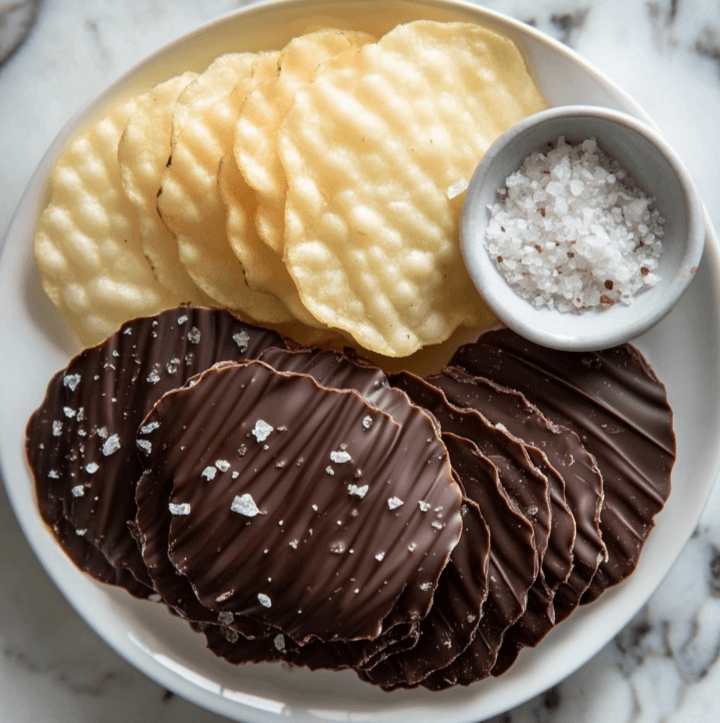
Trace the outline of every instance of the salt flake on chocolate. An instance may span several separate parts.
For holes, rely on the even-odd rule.
[[[224,625],[230,625],[234,620],[234,613],[227,611],[223,611],[218,614],[218,622]]]
[[[286,652],[285,641],[283,634],[277,634],[274,639],[274,645],[276,649],[280,652]]]
[[[216,460],[215,465],[218,470],[222,472],[227,472],[230,468],[230,464],[228,461],[224,460]]]
[[[154,421],[148,424],[141,427],[139,431],[142,434],[148,434],[160,427],[160,422]]]
[[[392,497],[388,499],[388,506],[390,510],[394,510],[398,508],[405,503],[397,497]]]
[[[185,516],[190,514],[191,508],[190,503],[184,503],[176,504],[171,502],[168,506],[169,511],[172,515]]]
[[[260,418],[259,420],[257,420],[253,429],[252,433],[258,442],[264,442],[270,435],[274,430],[272,426]]]
[[[338,451],[331,451],[330,458],[333,463],[340,464],[347,463],[352,459],[350,454],[343,450]]]
[[[73,374],[69,375],[65,375],[63,379],[63,385],[68,388],[72,391],[75,391],[81,380],[81,375],[77,374]]]
[[[422,512],[426,512],[430,510],[431,509],[431,505],[430,504],[426,502],[421,500],[420,502],[419,500],[419,507],[421,511]]]
[[[258,600],[260,604],[269,609],[272,605],[271,599],[265,594],[260,592],[257,596]]]
[[[89,474],[93,474],[97,472],[99,468],[98,464],[94,462],[89,462],[85,467],[86,472]]]
[[[236,344],[238,345],[240,352],[245,352],[247,349],[249,344],[250,338],[248,333],[244,331],[236,332],[232,337]]]
[[[364,498],[369,488],[369,485],[358,486],[354,484],[348,484],[348,490],[349,494],[359,497],[360,499]]]
[[[247,517],[254,517],[261,513],[254,500],[250,494],[246,493],[235,497],[231,505],[231,511],[238,513]]]
[[[362,425],[365,430],[369,429],[372,423],[372,417],[368,415],[364,417],[362,421]]]
[[[104,456],[109,456],[113,454],[118,451],[121,447],[118,434],[114,434],[107,438],[104,443],[102,448],[102,452]]]
[[[71,490],[73,497],[80,497],[84,496],[85,492],[85,487],[82,485],[75,485]]]
[[[137,446],[145,455],[149,455],[152,450],[152,445],[150,441],[140,439],[136,441]]]
[[[52,432],[53,436],[60,436],[62,432],[63,425],[62,421],[56,420],[54,420],[52,426]]]
[[[217,469],[213,466],[208,466],[202,471],[200,476],[204,478],[209,481],[213,480],[217,473]]]
[[[188,341],[193,344],[199,344],[201,338],[201,334],[200,330],[196,327],[192,327],[190,331],[187,336]]]

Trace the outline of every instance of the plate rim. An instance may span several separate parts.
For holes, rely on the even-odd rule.
[[[150,678],[206,709],[240,720],[239,716],[263,723],[288,717],[284,707],[258,697],[254,705],[250,693],[245,701],[232,700],[222,691],[208,693],[207,686],[197,680],[188,687],[188,678],[166,665],[160,666],[140,641],[130,641],[143,652],[143,656],[129,654],[127,645],[121,645],[81,606],[75,604],[71,578],[64,578],[53,566],[53,554],[48,554],[43,541],[36,537],[25,513],[20,507],[14,487],[10,484],[4,453],[0,454],[0,471],[15,515],[35,554],[55,584],[71,605],[92,629],[123,658]],[[174,47],[215,30],[229,21],[241,23],[244,16],[261,12],[273,12],[288,6],[299,8],[320,5],[319,0],[270,0],[225,13],[172,40],[138,62],[87,103],[65,123],[41,159],[19,201],[0,246],[0,271],[6,265],[8,242],[23,232],[15,228],[21,225],[21,218],[39,207],[47,191],[47,177],[49,168],[65,143],[85,118],[97,115],[99,109],[110,100],[122,95],[121,91],[139,71],[156,63]],[[540,43],[568,58],[634,109],[636,115],[656,127],[654,122],[636,102],[614,82],[574,51],[537,29],[502,13],[459,0],[402,0],[398,4],[416,8],[432,7],[470,12],[479,23],[485,19],[512,28],[515,33],[530,36]],[[705,209],[706,238],[705,267],[710,265],[715,279],[720,273],[720,255],[717,240],[708,214]],[[466,704],[456,708],[457,716],[440,719],[438,707],[432,708],[436,719],[469,723],[479,716],[473,709],[475,700],[466,695]],[[556,683],[587,662],[606,644],[606,639],[602,644],[589,646],[579,661],[568,665],[554,676]],[[700,518],[720,474],[720,452],[715,459],[713,480],[707,484],[702,502],[698,504],[695,522]],[[333,718],[306,710],[290,714],[293,720],[347,720],[347,717]],[[546,688],[531,687],[510,705],[515,707]],[[671,568],[670,562],[656,583],[644,596],[642,605],[647,601]],[[481,711],[484,718],[509,709],[505,705]],[[381,714],[360,716],[356,720],[394,720]],[[391,704],[388,708],[390,715],[413,712],[413,706],[395,711]],[[634,608],[616,627],[620,630],[635,613]],[[374,0],[350,0],[355,9]],[[451,697],[435,694],[433,699],[452,703]],[[677,557],[692,533],[690,529],[673,559]],[[618,592],[616,588],[605,594],[610,598]],[[0,329],[0,343],[3,338],[4,324]],[[385,697],[386,702],[392,703],[392,697]],[[1,452],[5,449],[6,443],[3,439]]]

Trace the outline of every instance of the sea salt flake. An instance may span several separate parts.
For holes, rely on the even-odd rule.
[[[75,417],[77,411],[69,407],[64,407],[63,409],[63,413],[64,413],[66,417],[71,418]]]
[[[273,641],[275,648],[280,652],[285,652],[286,650],[285,643],[285,639],[283,634],[277,634]]]
[[[141,427],[139,431],[140,434],[148,434],[160,427],[160,422],[154,421],[148,424]]]
[[[187,322],[188,320],[188,316],[186,315],[181,315],[177,320],[177,325],[181,325]]]
[[[202,477],[208,481],[212,481],[215,477],[217,473],[217,469],[213,466],[208,466],[204,468],[200,475]]]
[[[417,546],[415,542],[409,544],[407,549],[408,549],[409,552],[413,552],[416,548]]]
[[[380,552],[375,555],[375,559],[378,561],[382,561],[383,560],[385,556],[385,552]]]
[[[185,516],[189,515],[191,511],[191,507],[189,503],[182,503],[178,504],[170,502],[168,506],[169,511],[172,515]]]
[[[261,513],[254,500],[250,494],[246,493],[239,496],[235,496],[231,504],[231,511],[238,513],[247,517],[254,517]]]
[[[236,470],[234,471],[233,471],[231,476],[233,480],[234,479],[237,479],[239,476],[240,472]]]
[[[216,603],[221,603],[228,599],[233,595],[234,591],[235,590],[229,590],[225,592],[220,594],[216,599]]]
[[[348,484],[348,490],[349,494],[355,496],[359,497],[360,499],[364,498],[367,493],[369,486],[368,485],[358,486],[354,484]]]
[[[187,336],[188,341],[193,344],[199,344],[201,337],[201,333],[198,328],[193,326]]]
[[[337,542],[330,545],[329,550],[332,554],[342,554],[345,550],[345,546],[343,542]]]
[[[352,459],[350,454],[343,450],[338,451],[331,451],[330,458],[333,463],[340,464],[347,463]]]
[[[325,468],[325,472],[329,475],[333,476],[335,473],[333,468],[329,465]]]
[[[228,461],[224,460],[216,460],[215,465],[215,466],[219,471],[224,472],[228,471],[230,468],[230,464]]]
[[[48,477],[52,479],[59,479],[59,475],[57,471],[53,469],[51,469],[48,473]]]
[[[289,543],[289,544],[293,549],[297,549],[298,545],[298,541],[296,540],[294,540]]]
[[[240,637],[239,633],[231,628],[225,627],[221,627],[221,633],[229,643],[233,644],[237,643]]]
[[[420,583],[420,589],[423,591],[429,591],[432,587],[432,583],[430,582]]]
[[[54,420],[52,426],[52,436],[60,436],[62,432],[63,426],[62,421]]]
[[[248,333],[244,331],[236,332],[232,337],[239,348],[240,352],[244,352],[248,349],[250,338]]]
[[[152,450],[152,444],[149,440],[138,439],[136,442],[137,446],[145,455],[149,455]]]
[[[105,440],[103,445],[102,450],[103,455],[108,456],[113,454],[118,451],[121,447],[118,434],[113,434]]]
[[[234,613],[227,611],[222,611],[218,613],[218,622],[224,625],[230,625],[234,620]]]
[[[394,496],[388,499],[388,506],[390,510],[394,510],[398,508],[405,503],[397,497]]]
[[[169,375],[175,375],[178,371],[181,360],[176,357],[169,361],[166,365],[166,370]]]
[[[71,490],[73,497],[80,497],[84,496],[85,492],[85,487],[82,485],[75,485]]]
[[[98,464],[94,462],[89,462],[85,467],[85,469],[88,474],[92,474],[96,473],[99,469],[99,465]]]
[[[76,529],[75,531],[76,535],[81,536],[85,535],[85,534],[87,531],[87,529]]]
[[[157,384],[161,378],[159,373],[160,365],[159,363],[155,363],[152,369],[148,375],[147,374],[146,381],[150,384]]]
[[[436,529],[443,529],[444,525],[442,523],[435,521],[434,520],[431,524],[432,527]]]
[[[68,388],[72,391],[75,391],[81,380],[81,374],[71,374],[63,376],[63,385]]]
[[[369,429],[371,425],[373,420],[371,416],[368,415],[363,418],[362,423],[363,428],[367,430],[368,429]]]
[[[268,423],[261,419],[256,421],[256,422],[252,431],[253,436],[255,437],[258,442],[264,442],[270,435],[275,429]]]
[[[263,593],[259,593],[257,596],[258,600],[263,607],[270,608],[272,605],[271,599],[267,595]]]

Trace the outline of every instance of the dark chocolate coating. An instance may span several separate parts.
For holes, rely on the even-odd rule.
[[[594,458],[603,477],[604,499],[601,515],[601,531],[608,553],[583,596],[582,603],[594,600],[607,588],[622,581],[635,569],[644,543],[653,526],[653,518],[662,508],[670,492],[670,477],[675,458],[675,440],[671,413],[664,388],[638,350],[629,345],[592,353],[570,353],[543,348],[523,339],[507,329],[487,331],[474,343],[460,347],[449,364],[522,392],[553,422],[575,431]]]
[[[44,401],[30,419],[26,431],[26,451],[35,479],[39,507],[43,518],[63,544],[59,519],[64,516],[74,530],[84,530],[84,538],[101,552],[111,566],[128,570],[150,589],[152,584],[128,524],[135,519],[135,486],[142,472],[135,440],[136,427],[164,392],[183,384],[191,376],[221,360],[254,357],[269,345],[286,345],[280,334],[244,323],[226,311],[182,306],[154,317],[132,320],[101,344],[83,351],[50,381]],[[81,562],[76,554],[73,558],[86,572],[106,582],[108,578],[102,562],[88,551]]]
[[[489,527],[491,540],[488,571],[488,592],[479,626],[470,646],[447,666],[429,675],[421,681],[421,685],[431,690],[442,690],[457,684],[468,685],[489,675],[493,667],[506,630],[519,619],[525,610],[528,591],[536,578],[538,569],[535,555],[533,528],[527,519],[517,511],[500,483],[497,469],[493,463],[480,453],[476,445],[465,438],[451,433],[444,433],[443,438],[451,458],[454,470],[463,484],[467,497],[477,503]]]
[[[552,527],[549,547],[543,562],[546,581],[553,591],[553,620],[542,613],[544,607],[542,591],[531,590],[526,613],[506,635],[493,674],[500,674],[509,668],[522,647],[535,646],[555,624],[565,618],[579,603],[606,552],[599,528],[600,512],[602,504],[602,478],[594,462],[574,432],[551,423],[521,393],[498,385],[485,378],[473,376],[458,368],[449,368],[427,379],[443,390],[450,401],[460,406],[477,409],[493,423],[498,424],[526,443],[533,461],[549,478],[552,504]],[[539,601],[534,595],[540,593]]]
[[[170,504],[190,504],[189,514],[173,514],[167,552],[176,569],[189,578],[200,601],[207,607],[249,617],[282,630],[296,641],[370,639],[382,633],[382,621],[406,588],[412,592],[407,621],[419,620],[427,613],[438,578],[461,533],[460,491],[453,481],[446,451],[425,414],[413,414],[402,427],[353,391],[328,390],[306,375],[277,372],[260,361],[218,367],[202,374],[194,385],[167,393],[143,422],[143,427],[159,426],[144,437],[153,445],[144,461],[150,477],[171,490]],[[232,511],[233,500],[248,494],[260,513]],[[259,437],[258,423],[273,427],[267,439]],[[427,502],[435,512],[422,512],[419,502]],[[361,497],[353,490],[367,483],[368,488]],[[211,467],[217,471],[209,480],[202,475]]]
[[[542,563],[548,545],[551,517],[548,489],[548,481],[535,467],[524,444],[501,429],[494,426],[477,410],[457,407],[449,402],[442,391],[425,380],[406,372],[390,375],[390,382],[395,388],[404,391],[414,403],[428,410],[437,420],[443,432],[450,432],[464,437],[475,443],[481,453],[487,457],[497,466],[502,486],[521,512],[533,525],[538,566]],[[551,604],[551,595],[547,594],[546,614]]]
[[[431,609],[419,626],[419,638],[415,646],[407,652],[394,652],[359,674],[361,678],[387,690],[416,687],[421,681],[433,672],[448,665],[470,645],[480,623],[483,605],[487,596],[490,531],[476,503],[466,499],[463,503],[463,530],[459,543],[454,549],[440,578]]]

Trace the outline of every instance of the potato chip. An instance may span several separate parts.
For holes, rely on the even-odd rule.
[[[299,90],[278,134],[278,148],[288,177],[284,257],[304,303],[314,316],[331,326],[346,330],[365,348],[390,356],[406,356],[425,345],[443,342],[459,325],[482,326],[492,317],[471,283],[461,258],[458,230],[462,193],[482,155],[493,140],[514,123],[547,105],[528,74],[520,53],[510,40],[475,24],[417,21],[394,29],[375,44],[364,45],[345,68],[319,71],[311,84]]]
[[[82,131],[67,147],[55,164],[50,181],[50,202],[40,217],[35,238],[35,254],[43,287],[81,343],[87,346],[99,343],[129,318],[154,314],[183,300],[162,286],[155,278],[143,252],[138,233],[135,209],[123,192],[117,154],[118,141],[129,118],[136,108],[134,100],[114,107],[102,120]]]
[[[171,126],[174,107],[180,93],[198,75],[191,71],[162,83],[135,99],[136,107],[127,124],[118,145],[118,158],[122,175],[123,188],[127,197],[137,208],[138,227],[142,249],[152,268],[157,280],[184,300],[194,304],[207,305],[212,303],[209,297],[196,286],[180,261],[176,241],[160,218],[157,211],[157,193],[171,150]]]
[[[236,128],[234,150],[237,163],[245,178],[258,195],[256,222],[260,237],[275,251],[282,252],[284,231],[284,208],[286,188],[285,173],[277,153],[276,144],[278,128],[290,107],[297,90],[309,82],[321,64],[340,65],[353,56],[359,47],[376,39],[365,32],[324,29],[292,39],[281,52],[279,60],[279,74],[263,83],[250,94],[242,107]]]
[[[220,158],[231,153],[236,120],[243,100],[261,79],[274,75],[277,71],[277,53],[239,53],[221,56],[181,93],[175,106],[172,134],[172,157],[163,175],[158,202],[160,215],[177,240],[180,259],[194,282],[221,305],[247,314],[257,321],[273,323],[291,320],[291,315],[279,300],[269,294],[253,291],[245,283],[242,266],[229,245],[226,232],[226,211],[218,190],[217,176]]]
[[[264,243],[260,238],[255,227],[253,209],[256,203],[254,191],[248,186],[239,170],[232,153],[221,160],[218,173],[220,194],[227,210],[227,223],[226,227],[228,242],[241,264],[247,285],[253,290],[272,294],[282,302],[294,318],[309,326],[318,327],[319,323],[302,304],[295,283],[286,268],[281,255]]]

